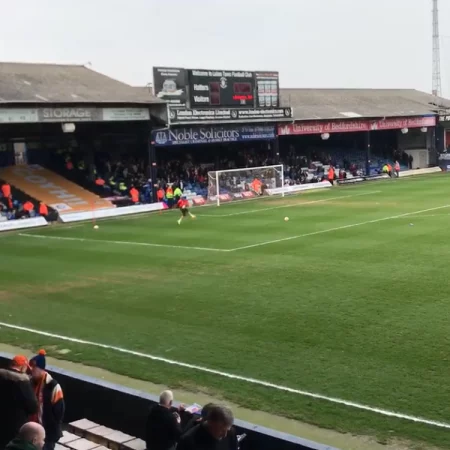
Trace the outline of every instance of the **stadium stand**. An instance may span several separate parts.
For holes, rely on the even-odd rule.
[[[111,202],[103,199],[82,188],[78,185],[65,179],[56,173],[37,165],[30,166],[12,166],[0,169],[0,179],[3,179],[16,189],[35,199],[36,204],[41,201],[57,211],[61,214],[64,212],[107,208],[113,206]]]

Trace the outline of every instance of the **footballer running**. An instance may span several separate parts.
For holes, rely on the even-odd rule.
[[[183,197],[178,201],[177,206],[180,210],[181,212],[181,216],[179,220],[178,219],[178,224],[180,225],[183,219],[183,217],[184,219],[188,213],[193,220],[197,217],[191,213],[188,208],[189,207],[189,203],[185,196],[181,196]]]

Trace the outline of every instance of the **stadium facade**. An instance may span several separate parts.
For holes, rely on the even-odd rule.
[[[365,89],[279,89],[279,73],[266,71],[205,70],[176,68],[154,68],[154,93],[147,88],[132,87],[82,66],[41,64],[0,63],[0,178],[13,184],[19,179],[11,175],[12,167],[32,165],[51,167],[55,153],[66,151],[82,155],[87,167],[93,163],[94,155],[104,152],[121,151],[144,159],[148,178],[153,182],[153,200],[155,200],[158,162],[188,152],[200,152],[208,157],[211,168],[220,169],[220,161],[248,148],[264,151],[271,156],[272,164],[278,164],[281,157],[291,152],[302,152],[308,165],[317,153],[326,153],[332,147],[355,154],[368,176],[376,170],[381,161],[374,161],[374,149],[391,154],[394,149],[408,155],[415,168],[423,168],[440,163],[443,169],[450,167],[446,158],[440,157],[450,143],[450,101],[410,89],[377,90]],[[44,200],[61,213],[80,209],[67,202],[27,191],[29,184],[22,189],[39,201]],[[83,205],[100,209],[104,209],[104,204],[87,198]],[[49,185],[50,173],[40,173],[41,187]],[[80,194],[63,194],[76,198],[81,198]]]

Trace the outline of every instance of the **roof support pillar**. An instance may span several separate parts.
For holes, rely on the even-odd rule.
[[[366,175],[369,176],[370,175],[371,155],[371,131],[367,131],[365,135],[366,158],[366,169],[365,167]]]

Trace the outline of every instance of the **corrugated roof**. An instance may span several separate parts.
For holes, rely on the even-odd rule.
[[[361,117],[384,117],[407,116],[436,114],[441,109],[450,107],[450,100],[436,97],[426,93],[411,89],[280,89],[282,106],[292,106],[294,110],[294,119],[301,120],[339,119]]]
[[[29,63],[0,63],[0,104],[11,103],[119,103],[158,104],[163,103],[148,91],[138,90],[126,84],[94,71],[84,66],[78,65],[37,64]]]

